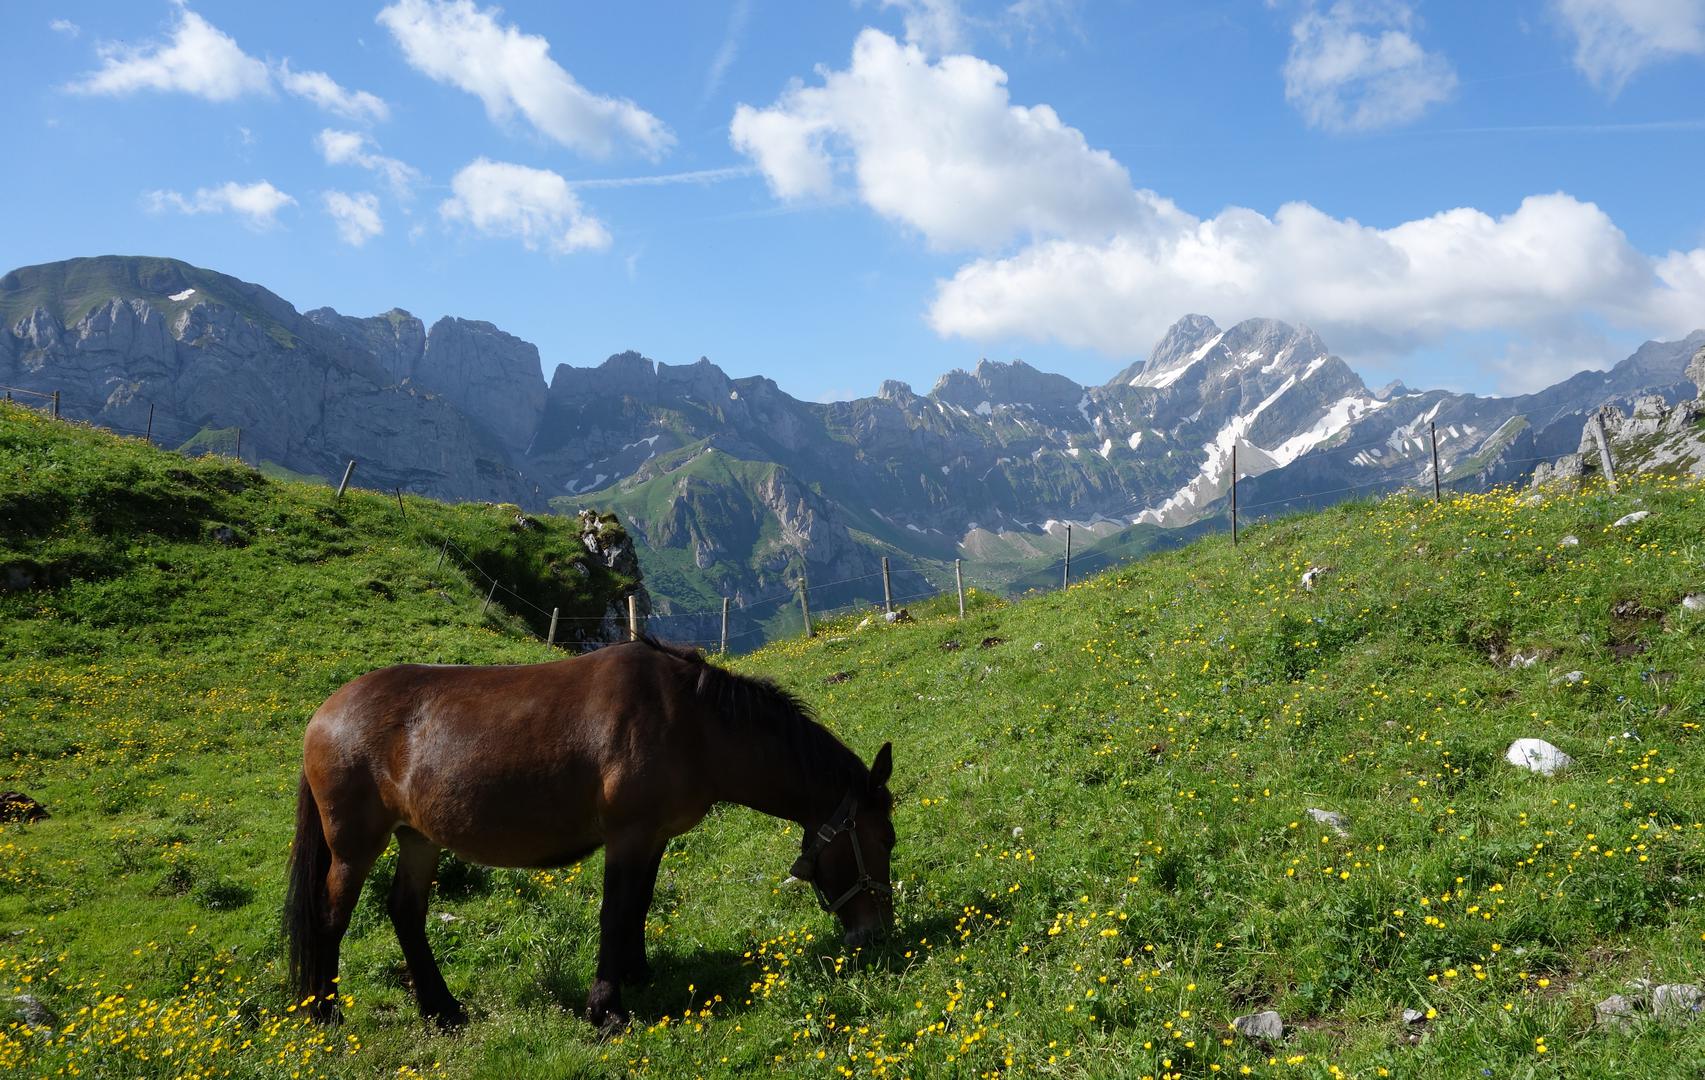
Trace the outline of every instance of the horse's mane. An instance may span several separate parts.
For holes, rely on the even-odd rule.
[[[803,774],[861,787],[868,782],[869,769],[854,752],[819,722],[812,707],[789,690],[766,677],[742,675],[711,664],[697,647],[666,642],[641,634],[641,643],[691,665],[697,672],[695,691],[698,697],[715,708],[729,724],[775,735],[794,767]]]

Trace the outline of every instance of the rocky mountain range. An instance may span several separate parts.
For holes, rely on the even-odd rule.
[[[804,573],[819,607],[880,597],[880,557],[896,556],[896,594],[919,592],[957,557],[973,582],[1004,588],[1057,557],[1069,522],[1077,543],[1129,551],[1223,517],[1236,446],[1240,505],[1258,515],[1433,482],[1429,424],[1436,428],[1442,483],[1466,489],[1525,479],[1538,462],[1575,450],[1588,412],[1653,394],[1669,403],[1693,397],[1682,371],[1705,337],[1646,345],[1609,371],[1584,371],[1539,393],[1503,399],[1393,385],[1374,391],[1311,330],[1258,318],[1225,329],[1196,314],[1179,319],[1147,358],[1094,387],[1011,360],[946,373],[926,394],[890,381],[874,397],[824,404],[795,400],[766,377],[732,379],[708,360],[670,366],[627,351],[590,368],[558,364],[547,382],[536,347],[487,323],[445,316],[430,327],[403,309],[361,319],[323,308],[301,313],[264,288],[167,258],[100,257],[22,268],[0,277],[0,384],[61,393],[64,414],[126,430],[142,430],[151,408],[155,435],[172,445],[207,445],[214,435],[240,428],[243,457],[307,475],[334,476],[349,457],[360,460],[357,482],[459,499],[510,501],[535,510],[614,510],[635,534],[658,611],[713,611],[727,595],[739,606],[782,594]],[[680,636],[714,636],[708,619],[679,626]]]

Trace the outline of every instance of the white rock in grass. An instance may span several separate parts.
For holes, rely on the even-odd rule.
[[[1597,1003],[1595,1007],[1597,1022],[1602,1026],[1623,1029],[1631,1026],[1638,1011],[1639,1000],[1617,993]]]
[[[1581,540],[1576,536],[1571,534],[1563,537],[1559,542],[1559,546],[1572,547],[1579,546]]]
[[[1284,1026],[1280,1014],[1272,1009],[1261,1012],[1237,1017],[1232,1022],[1233,1028],[1240,1034],[1250,1039],[1277,1042],[1283,1038]]]
[[[1551,685],[1555,686],[1563,684],[1576,684],[1584,681],[1585,677],[1584,671],[1574,670],[1551,680]]]
[[[1643,510],[1630,513],[1618,519],[1613,523],[1613,527],[1623,527],[1639,523],[1650,516],[1650,511]]]
[[[1508,762],[1545,776],[1550,776],[1571,764],[1573,759],[1558,748],[1543,739],[1523,738],[1513,742],[1507,750],[1505,757]]]
[[[1681,605],[1683,609],[1692,612],[1705,611],[1705,593],[1689,593],[1682,598]]]
[[[1313,591],[1317,581],[1331,570],[1331,567],[1311,565],[1301,576],[1301,586],[1308,591]]]
[[[1345,837],[1349,835],[1346,818],[1340,813],[1335,811],[1328,811],[1309,807],[1306,812],[1314,821],[1331,829],[1340,837]]]
[[[1691,1020],[1700,1016],[1705,1010],[1705,990],[1694,984],[1664,984],[1653,988],[1651,1002],[1652,1011],[1661,1019],[1672,1020]]]
[[[1418,1025],[1426,1022],[1426,1015],[1423,1011],[1411,1008],[1406,1008],[1402,1014],[1402,1019],[1405,1025]]]

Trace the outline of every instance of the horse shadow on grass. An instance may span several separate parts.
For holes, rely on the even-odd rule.
[[[653,1024],[665,1016],[679,1017],[713,1002],[713,1015],[724,1017],[748,1012],[762,1002],[761,992],[754,993],[753,984],[763,982],[764,969],[751,958],[749,948],[694,947],[685,951],[653,949],[649,955],[652,972],[648,982],[623,986],[624,1004],[636,1026]],[[836,957],[848,957],[843,971],[902,970],[915,960],[905,958],[906,951],[918,949],[920,939],[947,939],[960,917],[950,910],[899,923],[889,939],[851,955],[841,941],[839,927],[826,925],[800,956],[789,953],[791,978],[832,976]],[[583,1013],[593,970],[582,971],[556,970],[542,974],[540,997],[575,1015]]]

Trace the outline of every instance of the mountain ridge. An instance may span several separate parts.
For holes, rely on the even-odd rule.
[[[626,508],[651,560],[681,543],[677,572],[697,576],[685,594],[757,595],[783,579],[835,580],[891,554],[930,574],[975,551],[984,584],[1004,588],[1059,551],[1065,521],[1108,537],[1143,525],[1143,544],[1222,516],[1235,444],[1242,500],[1249,508],[1311,505],[1314,499],[1432,485],[1429,425],[1437,427],[1443,482],[1468,487],[1525,478],[1537,460],[1573,449],[1587,411],[1651,394],[1679,399],[1686,356],[1705,341],[1705,330],[1677,343],[1650,342],[1607,372],[1582,372],[1535,394],[1497,399],[1393,384],[1375,392],[1309,328],[1257,317],[1222,328],[1201,314],[1178,319],[1146,357],[1094,387],[1013,359],[946,371],[924,395],[893,379],[871,396],[827,404],[797,400],[765,376],[732,377],[707,359],[674,366],[628,350],[586,367],[557,363],[547,379],[536,347],[485,321],[446,315],[430,325],[400,307],[362,318],[324,307],[301,313],[265,288],[168,258],[104,257],[15,269],[0,280],[0,382],[66,391],[70,416],[138,429],[150,404],[177,433],[241,427],[244,450],[296,472],[332,476],[349,457],[360,460],[359,482],[460,499],[511,501],[536,509]],[[726,491],[710,491],[691,463],[705,453],[782,470],[733,469]]]

